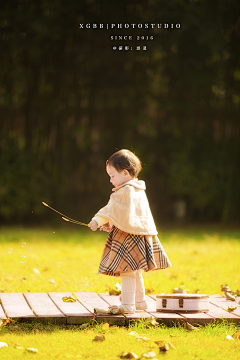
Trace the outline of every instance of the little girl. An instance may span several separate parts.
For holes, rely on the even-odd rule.
[[[99,226],[101,230],[110,232],[104,248],[101,259],[98,273],[114,276],[120,276],[122,279],[122,284],[121,305],[117,307],[117,313],[127,313],[134,314],[136,310],[143,310],[147,308],[142,270],[147,271],[168,268],[171,264],[157,236],[157,230],[151,212],[145,191],[145,182],[136,178],[142,169],[140,160],[130,150],[120,150],[112,155],[106,163],[106,170],[114,187],[108,204],[97,212],[88,225],[92,231],[96,231]]]

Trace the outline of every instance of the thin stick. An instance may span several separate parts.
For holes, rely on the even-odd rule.
[[[67,218],[63,217],[62,218],[63,220],[77,224],[81,225],[88,226],[87,224],[74,220],[73,221]]]
[[[72,219],[65,215],[54,209],[44,202],[42,202],[43,205],[50,208],[51,209],[61,215],[63,215],[64,218],[62,218],[66,221],[68,221],[81,225],[88,226],[87,224],[79,222],[73,219]]]

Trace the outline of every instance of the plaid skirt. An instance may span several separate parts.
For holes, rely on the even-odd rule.
[[[104,248],[100,262],[98,273],[113,276],[120,276],[120,272],[125,271],[134,271],[140,269],[147,271],[167,268],[172,266],[170,261],[157,236],[153,236],[153,242],[152,246],[143,235],[136,235],[127,233],[120,230],[117,227],[113,226],[110,232]]]

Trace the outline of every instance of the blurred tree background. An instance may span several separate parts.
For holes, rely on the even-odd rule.
[[[214,2],[203,0],[144,0],[113,2],[106,0],[43,0],[38,2],[29,0],[12,0],[2,2],[0,17],[1,32],[0,55],[0,224],[11,222],[33,223],[53,220],[57,216],[41,205],[42,200],[64,213],[81,221],[88,222],[98,209],[107,203],[112,188],[105,170],[105,161],[118,149],[127,148],[135,152],[143,161],[143,171],[140,177],[146,181],[149,200],[157,223],[183,218],[186,209],[186,220],[190,222],[238,222],[240,206],[240,6],[239,0],[221,0]],[[154,23],[182,24],[180,29],[157,29],[106,29],[107,23],[137,24]],[[105,29],[79,29],[79,23],[105,24]],[[134,40],[110,41],[110,35],[132,35]],[[112,50],[113,45],[133,46],[133,50]],[[136,40],[136,35],[153,36],[153,40]],[[142,50],[143,45],[147,46],[147,50]],[[141,46],[141,50],[136,50],[136,46]]]

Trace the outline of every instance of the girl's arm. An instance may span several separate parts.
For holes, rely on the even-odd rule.
[[[88,225],[92,231],[96,231],[98,227],[100,227],[101,226],[100,230],[108,231],[109,232],[111,228],[109,230],[109,226],[108,219],[99,216],[95,216]],[[102,226],[103,225],[104,225],[106,226]]]
[[[96,231],[98,227],[98,222],[97,224],[96,220],[92,219],[88,225],[88,226],[92,231]]]
[[[100,231],[103,231],[110,232],[112,227],[108,221],[107,225],[106,223],[104,227],[103,225],[100,229]]]

